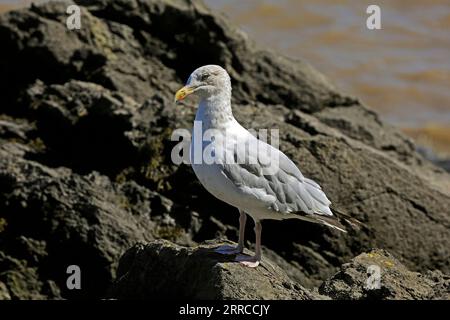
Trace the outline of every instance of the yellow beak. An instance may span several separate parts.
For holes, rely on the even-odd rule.
[[[176,92],[174,101],[177,102],[182,100],[186,97],[194,92],[194,88],[187,86],[185,86]]]

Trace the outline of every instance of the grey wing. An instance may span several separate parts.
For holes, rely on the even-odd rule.
[[[326,196],[319,185],[312,180],[305,178],[295,164],[283,153],[265,142],[256,139],[252,142],[257,144],[258,148],[235,148],[235,150],[227,150],[235,153],[234,159],[239,161],[223,164],[223,173],[243,192],[261,202],[268,208],[282,214],[294,214],[299,213],[311,215],[316,215],[333,216],[329,206],[331,203]],[[239,147],[244,144],[238,144]]]

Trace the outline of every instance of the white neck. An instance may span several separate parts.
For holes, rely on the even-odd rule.
[[[234,120],[232,112],[231,103],[231,93],[226,90],[224,90],[214,95],[209,96],[200,100],[195,120],[198,121],[202,121],[203,129],[208,129],[213,128],[217,129],[224,128],[231,122]]]

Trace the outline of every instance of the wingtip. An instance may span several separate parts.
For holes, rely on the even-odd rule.
[[[348,215],[338,210],[333,208],[333,212],[335,217],[342,223],[348,226],[352,229],[358,231],[360,231],[365,225],[361,222],[355,218],[351,217]]]
[[[340,231],[346,233],[348,232],[344,225],[339,220],[337,217],[333,216],[329,216],[325,217],[325,216],[315,218],[318,220],[323,224],[327,226]]]

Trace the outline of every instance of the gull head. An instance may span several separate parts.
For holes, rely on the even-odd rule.
[[[194,70],[189,77],[185,86],[176,92],[175,97],[175,102],[181,101],[189,95],[194,94],[202,99],[218,95],[224,95],[231,96],[231,83],[230,78],[226,70],[217,65],[205,65]]]

